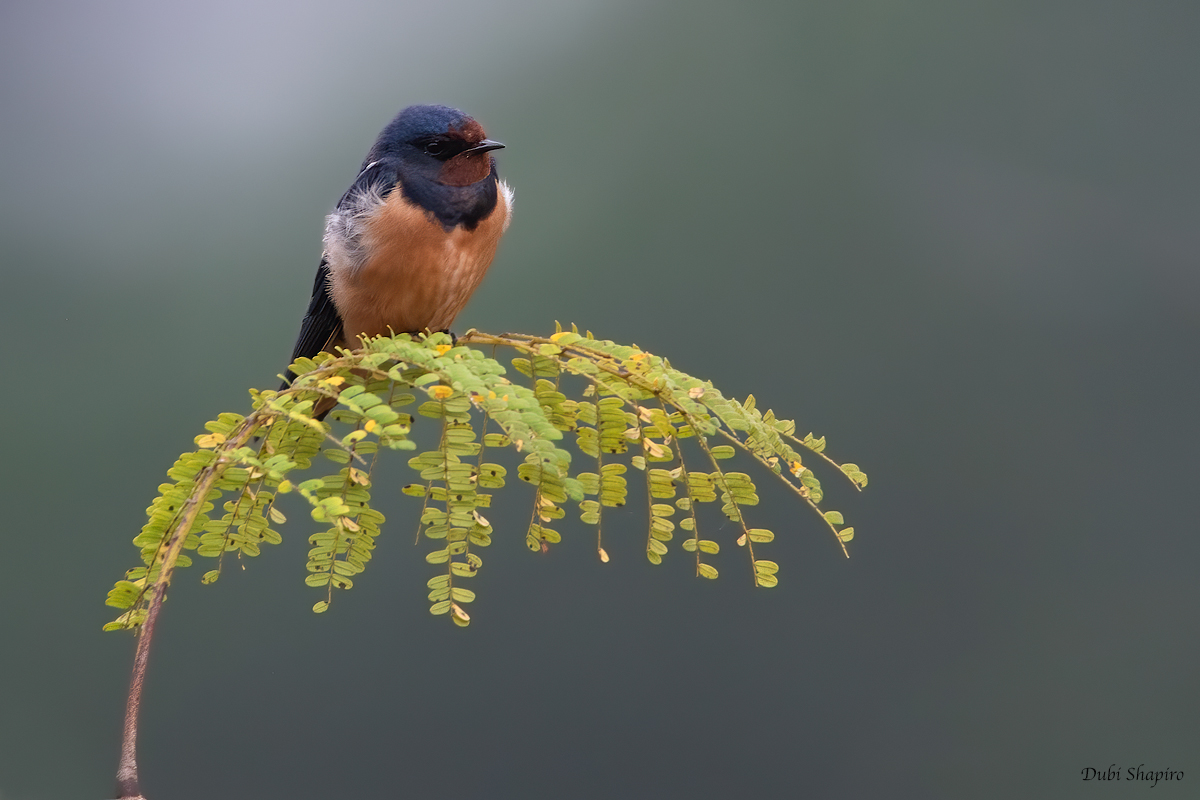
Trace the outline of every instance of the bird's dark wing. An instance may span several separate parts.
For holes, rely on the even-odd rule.
[[[329,294],[329,268],[327,260],[323,258],[317,272],[310,304],[303,320],[292,358],[311,357],[329,348],[342,338],[342,320]],[[337,210],[352,219],[361,212],[363,202],[377,203],[395,188],[399,180],[397,165],[393,159],[382,158],[374,159],[369,155],[355,181],[338,202]],[[352,231],[342,230],[340,235],[352,235]],[[296,377],[288,372],[288,382]]]
[[[329,294],[329,270],[327,261],[323,258],[317,271],[311,300],[303,320],[298,338],[294,348],[291,361],[301,357],[312,357],[326,349],[342,335],[342,320]],[[287,381],[283,384],[283,389],[296,377],[289,371]]]

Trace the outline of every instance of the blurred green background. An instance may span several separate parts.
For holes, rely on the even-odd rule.
[[[563,524],[564,544],[543,557],[524,549],[525,495],[488,515],[498,528],[465,632],[426,612],[424,550],[411,547],[416,507],[395,490],[409,479],[400,459],[376,484],[389,520],[370,570],[320,618],[302,576],[311,521],[293,501],[283,545],[203,588],[196,568],[178,574],[151,666],[142,741],[143,781],[152,798],[245,798],[1094,797],[1085,766],[1185,770],[1184,782],[1158,785],[1155,796],[1196,796],[1199,770],[1196,482],[1200,225],[1198,5],[1172,2],[482,2],[6,2],[0,12],[0,216],[4,256],[0,319],[8,352],[0,543],[0,799],[110,797],[133,639],[102,632],[105,592],[137,558],[130,542],[170,462],[218,411],[246,409],[248,386],[272,386],[289,355],[319,256],[322,224],[381,126],[404,104],[435,101],[463,107],[508,147],[497,158],[517,197],[514,221],[488,278],[457,327],[551,333],[555,318],[642,346],[829,437],[832,455],[862,465],[872,484],[858,497],[825,472],[832,503],[858,531],[848,562],[817,520],[766,481],[754,521],[781,534],[767,556],[783,564],[778,589],[754,591],[728,525],[719,582],[697,580],[678,548],[660,568],[644,561],[642,514],[606,517],[611,564],[596,563],[590,530]]]

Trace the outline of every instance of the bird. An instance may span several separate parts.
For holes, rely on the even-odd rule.
[[[481,124],[461,111],[444,105],[414,105],[403,109],[384,127],[367,154],[355,180],[326,219],[322,256],[290,363],[338,347],[354,349],[362,337],[448,330],[486,274],[513,213],[513,190],[499,177],[492,152],[505,146],[488,138]],[[289,371],[281,389],[286,389],[296,376]],[[318,405],[317,418],[329,412]]]

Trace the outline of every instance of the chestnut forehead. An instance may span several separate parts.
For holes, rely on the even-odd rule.
[[[452,138],[457,138],[472,143],[480,142],[486,138],[486,133],[480,124],[472,118],[467,118],[466,120],[456,125],[452,125],[446,134]]]

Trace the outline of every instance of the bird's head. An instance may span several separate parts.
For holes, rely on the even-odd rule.
[[[405,108],[383,129],[368,159],[398,158],[405,168],[418,172],[428,179],[451,186],[465,186],[486,179],[492,173],[493,161],[488,152],[505,146],[487,138],[483,128],[476,120],[454,108],[436,105],[416,105]]]

